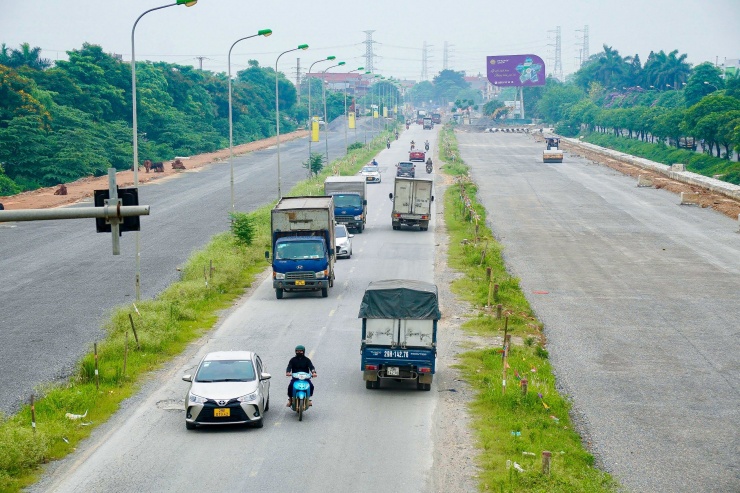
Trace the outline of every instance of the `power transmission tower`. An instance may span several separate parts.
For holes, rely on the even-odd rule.
[[[373,61],[374,59],[373,46],[374,42],[372,39],[372,34],[376,30],[366,30],[365,33],[366,33],[365,48],[365,60],[366,58],[365,66],[365,70],[374,73]]]
[[[300,57],[297,58],[296,73],[295,71],[296,77],[296,84],[297,96],[300,101],[301,91],[301,72]]]
[[[422,57],[422,68],[420,80],[424,81],[428,80],[428,46],[426,41],[423,42]]]
[[[551,70],[551,74],[557,79],[561,81],[563,80],[563,74],[561,54],[561,27],[558,25],[554,31],[548,31],[548,33],[555,33],[555,45],[550,44],[547,46],[554,46],[555,50],[553,69]]]
[[[202,70],[203,60],[207,58],[207,57],[202,56],[198,56],[195,58],[199,60],[199,70]]]
[[[444,42],[443,55],[443,70],[447,70],[448,68],[448,42],[446,41]]]
[[[578,32],[582,33],[580,38],[581,42],[581,45],[579,49],[580,53],[580,58],[579,67],[583,65],[584,62],[588,60],[589,56],[589,26],[585,25],[583,30],[576,30],[577,34]]]

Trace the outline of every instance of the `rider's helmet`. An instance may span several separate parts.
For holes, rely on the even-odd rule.
[[[304,353],[305,353],[305,346],[301,345],[297,345],[295,348],[295,352],[298,354],[299,352]]]

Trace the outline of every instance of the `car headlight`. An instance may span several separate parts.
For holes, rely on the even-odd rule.
[[[240,397],[236,399],[240,402],[253,402],[258,400],[258,392],[254,392],[247,395]]]
[[[283,273],[279,273],[275,272],[274,275],[275,279],[280,280],[284,280],[285,278],[285,274]]]
[[[362,215],[358,215],[353,217],[355,218],[353,219],[358,220],[362,220]]]
[[[327,277],[328,275],[328,270],[322,270],[324,271],[319,271],[315,273],[315,277],[318,279]]]
[[[203,397],[190,393],[188,399],[191,404],[202,404],[206,403],[207,399]]]

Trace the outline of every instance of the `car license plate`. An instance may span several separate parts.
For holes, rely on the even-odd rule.
[[[400,372],[399,371],[399,367],[390,367],[386,368],[386,374],[389,376],[399,376]]]
[[[228,408],[215,408],[214,411],[214,417],[230,417],[230,409]]]
[[[305,285],[305,281],[303,280],[296,280],[294,285],[301,286]]]

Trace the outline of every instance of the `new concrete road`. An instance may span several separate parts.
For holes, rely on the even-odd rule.
[[[95,234],[94,219],[37,222],[0,223],[0,385],[0,411],[7,413],[15,412],[22,401],[27,401],[35,386],[67,375],[82,355],[92,349],[92,343],[104,336],[102,324],[113,307],[134,302],[135,259],[134,233],[125,233],[121,239],[121,256],[112,256],[111,234]],[[230,205],[229,166],[227,162],[184,173],[173,179],[155,181],[140,187],[140,203],[151,205],[151,215],[142,218],[141,245],[142,299],[151,299],[179,276],[175,268],[184,263],[190,254],[207,243],[213,234],[228,230]],[[275,147],[234,158],[236,211],[250,211],[277,199],[277,176]],[[281,169],[283,194],[287,193],[294,184],[306,177],[307,171],[301,164],[308,159],[308,140],[304,139],[281,143]],[[345,153],[344,131],[329,132],[329,157],[334,159]],[[324,140],[314,144],[313,152],[325,152]],[[364,142],[364,128],[357,131],[357,139]],[[354,132],[350,130],[349,142],[354,142]]]
[[[542,164],[542,146],[526,134],[458,133],[461,152],[479,188],[479,198],[488,212],[488,224],[502,243],[510,272],[521,279],[521,285],[545,329],[549,350],[561,388],[573,399],[575,419],[601,464],[633,492],[740,492],[740,373],[738,331],[740,324],[740,237],[737,222],[708,209],[678,205],[678,196],[662,190],[636,187],[635,180],[612,170],[566,154],[563,164]]]
[[[433,138],[433,133],[414,127],[378,155],[383,182],[368,186],[368,224],[364,233],[353,236],[353,258],[337,261],[336,283],[325,299],[318,293],[286,293],[284,299],[277,301],[269,275],[215,330],[164,370],[156,374],[149,385],[67,459],[51,466],[49,473],[32,491],[57,492],[201,491],[328,492],[436,492],[431,475],[433,456],[432,417],[439,399],[435,380],[431,392],[417,391],[415,383],[384,382],[380,390],[366,390],[360,367],[361,321],[357,317],[364,289],[370,281],[394,277],[434,281],[434,232],[414,230],[392,231],[390,217],[395,161],[407,158],[409,139]],[[271,397],[264,428],[225,427],[185,429],[184,400],[189,385],[181,380],[207,351],[243,349],[257,350],[271,375]],[[318,371],[313,405],[299,422],[295,413],[285,406],[289,379],[283,373],[296,344],[304,344]]]

